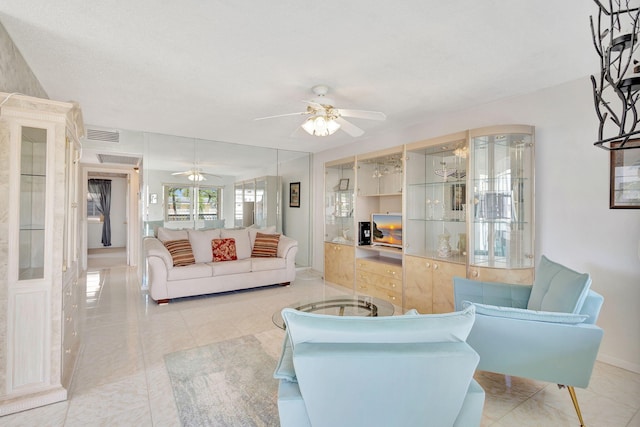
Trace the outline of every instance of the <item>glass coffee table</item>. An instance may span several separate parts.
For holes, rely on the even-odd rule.
[[[387,301],[364,295],[347,295],[343,296],[333,296],[329,297],[312,299],[295,303],[286,307],[301,311],[322,314],[341,316],[357,316],[368,317],[391,316],[394,312],[394,306]],[[281,329],[285,329],[284,321],[281,314],[281,309],[272,315],[273,323]]]

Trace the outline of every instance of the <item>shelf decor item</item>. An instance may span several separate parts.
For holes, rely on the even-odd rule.
[[[451,256],[450,235],[448,234],[439,234],[438,256],[443,258],[447,258]]]
[[[594,23],[594,17],[589,17],[594,46],[600,59],[600,76],[591,76],[595,109],[599,120],[598,139],[594,145],[607,150],[619,150],[640,148],[640,115],[636,106],[640,91],[640,65],[634,57],[637,51],[640,33],[640,7],[634,6],[630,0],[622,0],[614,2],[605,2],[594,0],[598,7],[598,16]]]
[[[338,186],[339,191],[344,191],[348,190],[349,186],[349,179],[347,178],[342,178],[344,179],[340,179],[339,184],[339,188]]]

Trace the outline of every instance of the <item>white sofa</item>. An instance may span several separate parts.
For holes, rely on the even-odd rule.
[[[184,230],[171,230],[159,227],[157,237],[144,237],[144,248],[147,265],[147,282],[151,298],[158,303],[168,303],[170,299],[198,295],[210,294],[277,284],[289,285],[295,278],[295,259],[298,248],[297,241],[284,235],[280,235],[276,257],[252,257],[251,254],[257,233],[275,234],[274,228],[262,229],[251,228],[239,229]],[[195,260],[195,264],[184,266],[174,266],[171,254],[162,241],[189,239]],[[215,238],[234,238],[236,243],[237,260],[230,261],[212,262],[211,240]]]

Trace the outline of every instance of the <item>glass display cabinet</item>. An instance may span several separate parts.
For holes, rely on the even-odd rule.
[[[466,187],[468,148],[466,131],[453,135],[407,146],[406,153],[406,207],[405,212],[407,232],[406,234],[405,253],[409,255],[446,259],[447,261],[465,264],[467,251],[466,240]]]
[[[324,274],[325,280],[339,285],[353,290],[354,282],[354,246],[357,233],[354,220],[355,157],[332,161],[325,164],[324,196],[324,236],[325,240],[324,249]]]
[[[534,180],[534,128],[529,126],[503,126],[473,130],[470,135],[470,190],[468,198],[470,204],[469,259],[471,278],[488,279],[500,274],[504,280],[527,283],[531,283],[533,277],[534,259],[534,204],[533,200]],[[511,270],[511,278],[504,277],[504,272],[485,270],[483,275],[482,268]]]
[[[19,271],[18,280],[40,279],[44,278],[45,248],[45,227],[47,191],[46,185],[47,181],[47,129],[37,128],[24,126],[22,130],[20,157],[20,188],[19,193],[20,197],[19,210],[20,225],[19,232]]]
[[[356,233],[354,221],[354,216],[355,160],[351,158],[328,163],[325,166],[325,241],[329,242],[352,245],[354,244]]]
[[[78,257],[79,223],[77,204],[79,139],[84,133],[81,112],[77,105],[15,94],[0,93],[0,147],[0,171],[6,202],[0,206],[0,228],[5,230],[5,238],[0,239],[0,251],[7,255],[0,262],[0,267],[6,274],[0,276],[0,331],[0,357],[3,373],[0,377],[0,416],[65,400],[80,347],[78,319],[82,293],[78,281],[79,261]]]

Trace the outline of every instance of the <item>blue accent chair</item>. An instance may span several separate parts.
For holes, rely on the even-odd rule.
[[[333,316],[302,312],[287,308],[282,313],[287,332],[282,353],[274,377],[280,380],[278,398],[281,427],[353,427],[398,426],[471,427],[480,425],[484,400],[484,391],[472,377],[479,359],[477,353],[464,341],[474,322],[474,306],[458,312],[439,315],[421,315],[414,311],[402,316],[378,317]]]
[[[480,282],[458,277],[454,278],[455,309],[476,306],[476,320],[466,341],[480,354],[479,370],[555,383],[568,389],[581,426],[584,425],[574,387],[584,388],[588,386],[604,331],[595,325],[603,302],[603,296],[589,289],[591,280],[588,274],[580,274],[550,260],[543,256],[536,271],[536,277],[533,285],[521,285]]]

